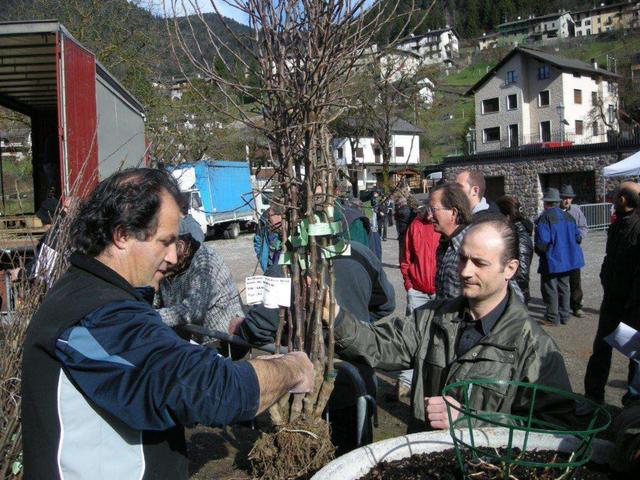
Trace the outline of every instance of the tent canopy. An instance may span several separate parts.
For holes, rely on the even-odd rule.
[[[603,169],[603,177],[623,177],[640,176],[640,151],[639,151],[624,159],[608,166]]]

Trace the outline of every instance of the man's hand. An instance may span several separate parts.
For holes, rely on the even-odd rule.
[[[305,352],[292,352],[284,355],[280,354],[268,356],[262,356],[249,360],[257,375],[260,388],[260,401],[257,414],[264,411],[286,393],[308,393],[314,386],[314,367]]]
[[[314,367],[312,363],[305,352],[295,351],[287,354],[283,357],[286,361],[293,362],[296,366],[299,372],[299,381],[290,391],[290,393],[306,393],[312,390],[314,383]]]
[[[237,316],[233,318],[232,318],[228,326],[228,333],[235,335],[238,330],[239,327],[245,319],[244,317]]]
[[[427,423],[434,429],[445,429],[449,428],[449,420],[447,412],[447,406],[443,396],[438,396],[436,397],[425,397],[424,401],[425,407],[425,418]],[[446,398],[448,402],[455,406],[460,407],[460,403],[448,395]],[[455,421],[459,415],[459,411],[453,408],[452,407],[451,412],[452,421]]]
[[[327,289],[324,296],[323,300],[322,315],[322,321],[324,325],[329,325],[330,321],[330,309],[331,305],[330,298],[330,293],[329,289]],[[337,302],[335,304],[334,316],[337,317],[339,312],[340,312],[340,308]]]

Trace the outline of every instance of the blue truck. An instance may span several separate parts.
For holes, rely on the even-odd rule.
[[[193,163],[184,163],[168,168],[171,173],[178,182],[189,206],[189,212],[200,225],[205,234],[223,234],[224,238],[236,238],[242,229],[249,229],[257,221],[255,203],[252,185],[249,163],[240,161],[201,160]]]

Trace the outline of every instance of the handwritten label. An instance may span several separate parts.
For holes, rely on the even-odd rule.
[[[289,307],[291,303],[291,278],[278,278],[263,276],[252,276],[245,279],[246,302],[250,305],[263,303],[266,308],[277,308],[281,306]]]

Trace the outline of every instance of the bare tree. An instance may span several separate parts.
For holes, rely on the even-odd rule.
[[[366,129],[373,138],[381,153],[383,173],[383,186],[387,192],[390,187],[389,175],[391,161],[394,156],[392,151],[394,126],[399,119],[408,115],[412,118],[416,118],[416,112],[424,103],[421,90],[425,86],[420,82],[426,78],[426,68],[418,56],[407,52],[392,49],[384,51],[370,60],[365,68],[361,69],[359,81],[361,88],[368,93],[360,97],[359,106],[360,112],[359,116],[362,120]]]
[[[328,125],[351,104],[349,85],[354,68],[373,38],[396,13],[397,2],[379,2],[365,11],[365,0],[231,0],[210,3],[217,13],[219,2],[234,7],[248,18],[252,38],[234,38],[244,49],[239,53],[220,41],[218,33],[209,27],[195,1],[172,0],[166,15],[173,48],[177,60],[185,59],[191,67],[215,85],[230,107],[223,114],[261,132],[269,141],[270,159],[283,194],[280,200],[286,209],[281,231],[285,275],[291,279],[293,301],[290,308],[280,308],[280,322],[276,338],[276,349],[285,343],[289,349],[306,351],[315,365],[316,381],[312,392],[280,400],[270,411],[273,422],[282,427],[264,441],[267,448],[254,447],[252,459],[260,474],[274,478],[293,478],[323,465],[332,455],[326,424],[319,420],[331,393],[335,376],[333,323],[335,303],[332,257],[348,251],[348,244],[338,234],[340,223],[335,198],[336,167],[329,148],[330,136]],[[262,117],[258,120],[251,116],[242,103],[243,98],[252,98]],[[273,445],[282,445],[283,436],[294,437],[287,443],[292,450],[274,453]],[[193,88],[213,108],[219,109],[206,92]],[[187,11],[185,7],[196,10],[194,16],[178,19],[178,15]],[[285,428],[281,425],[295,423],[297,428]],[[326,338],[323,334],[323,318],[326,324]]]

